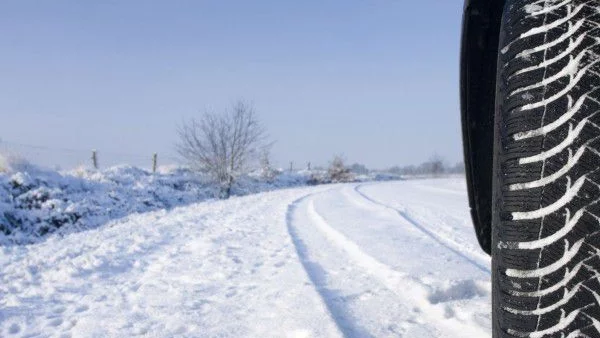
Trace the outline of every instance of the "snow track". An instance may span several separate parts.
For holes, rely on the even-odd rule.
[[[356,192],[369,201],[382,207],[387,208],[397,213],[402,218],[428,236],[432,239],[452,252],[466,260],[468,263],[472,264],[484,272],[491,274],[488,264],[485,264],[478,262],[467,253],[461,251],[460,244],[447,239],[444,239],[442,235],[435,233],[415,220],[406,212],[374,200],[363,193],[359,189],[360,185],[353,188]]]
[[[0,248],[0,337],[104,336],[215,337],[487,337],[490,330],[489,260],[474,251],[477,244],[471,229],[462,180],[449,180],[389,182],[358,187],[353,184],[285,190],[223,201],[203,203],[178,209],[131,216],[95,230],[70,235],[63,238],[54,237],[35,245]],[[408,219],[398,214],[396,210],[407,210]],[[386,208],[374,200],[385,202]]]
[[[459,303],[486,297],[490,294],[485,282],[489,275],[489,268],[464,253],[454,249],[427,230],[415,224],[414,220],[398,216],[396,209],[388,206],[384,207],[358,191],[358,186],[342,186],[342,187],[306,197],[293,204],[288,211],[288,229],[307,272],[345,337],[383,336],[430,337],[485,337],[487,333],[486,315],[470,313]],[[358,214],[369,215],[370,220],[396,229],[383,231],[387,236],[399,231],[409,242],[414,239],[434,248],[427,251],[434,263],[423,269],[419,262],[398,265],[398,261],[410,255],[410,251],[421,250],[422,246],[402,247],[407,243],[394,241],[380,242],[381,238],[369,238],[365,230],[379,231],[361,220]],[[429,277],[434,274],[455,273],[460,271],[445,272],[443,265],[452,260],[452,255],[463,264],[460,272],[462,276],[473,274],[477,278],[454,280],[450,283]],[[343,218],[337,213],[343,213],[354,222],[361,225],[355,240],[350,238],[353,232]],[[391,299],[392,303],[384,311],[380,310],[375,323],[369,316],[373,308],[390,303]],[[360,290],[358,298],[345,299],[340,295],[349,294]],[[394,257],[389,264],[384,263],[383,257]],[[410,182],[401,182],[405,186],[411,186]],[[344,206],[342,210],[337,210],[337,205]],[[327,216],[318,211],[324,209]],[[377,245],[380,250],[372,250]],[[415,227],[420,231],[413,231]]]

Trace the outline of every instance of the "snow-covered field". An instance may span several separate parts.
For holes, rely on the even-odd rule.
[[[211,201],[130,216],[109,222],[95,229],[51,237],[36,244],[0,247],[0,337],[11,337],[385,337],[490,337],[490,260],[478,247],[469,218],[464,179],[433,179],[406,181],[329,185],[273,191],[222,201]]]

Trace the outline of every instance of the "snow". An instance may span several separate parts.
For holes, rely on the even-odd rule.
[[[28,245],[7,245],[0,247],[0,337],[105,337],[400,337],[490,337],[490,284],[489,259],[478,247],[469,217],[464,179],[441,179],[324,185],[263,192],[222,201],[212,200],[142,213],[138,212],[114,219],[89,230],[68,232]],[[136,178],[126,186],[133,186]]]
[[[97,227],[110,221],[135,213],[140,213],[163,209],[171,209],[175,207],[212,199],[217,195],[218,189],[204,177],[183,168],[161,168],[158,173],[154,174],[139,168],[128,166],[119,166],[101,170],[93,170],[79,169],[61,173],[37,167],[22,161],[10,160],[7,172],[0,172],[0,245],[35,243],[51,235],[61,235]],[[255,175],[242,176],[233,187],[233,195],[243,195],[282,188],[307,185],[312,176],[313,172],[291,173],[279,173],[273,180],[266,181]]]
[[[208,177],[180,167],[162,167],[155,174],[139,168],[128,166],[118,166],[100,170],[92,170],[81,168],[72,171],[58,172],[37,167],[19,159],[7,159],[0,155],[0,180],[0,245],[23,244],[35,243],[52,235],[62,236],[68,233],[91,229],[127,215],[177,207],[211,199],[218,195],[218,185],[212,183]],[[258,171],[239,177],[232,188],[232,194],[238,196],[284,188],[330,183],[330,179],[325,171],[305,170],[294,172],[274,171],[267,179]],[[353,178],[357,181],[381,181],[397,179],[400,177],[388,174],[374,173]]]
[[[528,4],[524,6],[526,13],[533,14],[540,11],[544,9],[544,6],[543,6],[539,4]]]

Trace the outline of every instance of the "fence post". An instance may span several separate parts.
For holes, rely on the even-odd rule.
[[[310,171],[311,169],[311,162],[308,162],[307,165],[307,170]]]
[[[156,173],[157,165],[157,153],[154,153],[153,155],[153,159],[152,172],[155,173]]]
[[[289,169],[291,173],[293,170],[293,162],[290,162],[290,169]]]
[[[94,169],[98,169],[97,152],[96,150],[92,150],[92,162]]]

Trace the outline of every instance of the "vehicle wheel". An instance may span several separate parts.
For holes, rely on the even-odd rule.
[[[499,48],[495,125],[495,147],[493,187],[492,260],[493,270],[493,337],[600,337],[600,1],[566,0],[508,0],[504,8]]]

